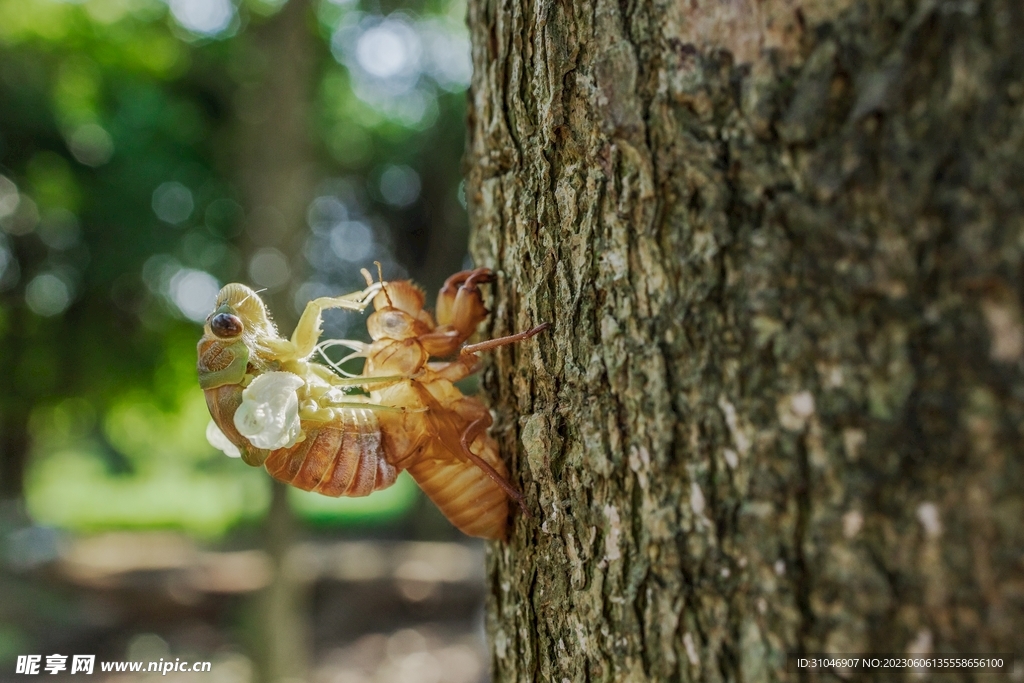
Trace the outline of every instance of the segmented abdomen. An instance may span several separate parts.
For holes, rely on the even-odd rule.
[[[240,449],[244,462],[253,466],[264,465],[270,474],[280,480],[306,490],[312,490],[328,496],[363,496],[393,484],[397,476],[397,469],[385,460],[379,423],[371,410],[351,409],[339,411],[339,417],[330,423],[320,424],[302,421],[304,440],[289,448],[268,451],[255,448],[236,429],[233,420],[235,412],[241,403],[242,389],[241,385],[227,385],[205,391],[210,414],[226,437]]]
[[[305,421],[302,426],[306,438],[292,447],[272,451],[264,463],[266,470],[277,479],[301,489],[335,497],[342,496],[358,497],[391,486],[397,477],[397,469],[385,460],[379,424],[373,413],[365,409],[345,409],[332,422],[314,425]]]

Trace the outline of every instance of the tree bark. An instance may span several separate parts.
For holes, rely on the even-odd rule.
[[[311,9],[308,0],[291,0],[275,15],[250,30],[246,65],[237,67],[244,77],[236,98],[237,128],[237,171],[246,211],[245,232],[240,242],[249,271],[242,278],[261,282],[260,263],[252,259],[264,249],[277,249],[288,260],[291,270],[303,270],[301,248],[304,239],[306,208],[313,194],[314,160],[309,129],[310,105],[317,66],[314,40],[310,33]],[[298,526],[287,500],[287,486],[273,481],[271,502],[261,535],[274,571],[270,582],[256,599],[255,648],[259,682],[270,683],[306,680],[312,652],[308,615],[309,589],[288,565],[288,557],[295,544]],[[294,291],[280,285],[262,294],[283,334],[290,335],[298,317],[293,302]],[[285,278],[285,282],[294,282],[298,278]]]
[[[786,653],[956,653],[1021,651],[1024,622],[1024,325],[1020,306],[1024,292],[1024,115],[1024,10],[1018,0],[780,0],[690,1],[469,0],[475,74],[470,97],[467,189],[476,261],[498,271],[492,336],[552,320],[545,337],[498,352],[484,379],[498,415],[496,434],[533,514],[516,517],[509,542],[490,546],[489,629],[495,681],[743,681],[820,679],[786,670]]]

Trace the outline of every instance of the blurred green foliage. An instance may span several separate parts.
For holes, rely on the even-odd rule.
[[[206,408],[195,378],[195,345],[211,290],[253,273],[244,245],[246,216],[234,159],[239,117],[260,107],[246,90],[260,61],[245,38],[254,26],[273,21],[284,3],[254,0],[0,0],[0,368],[0,495],[23,496],[36,521],[78,530],[114,527],[179,527],[212,537],[264,514],[269,500],[267,475],[218,454],[205,442]],[[309,219],[307,250],[325,261],[289,253],[290,263],[303,262],[280,287],[294,294],[296,308],[322,288],[340,292],[373,259],[383,260],[393,276],[404,274],[399,263],[433,286],[462,261],[466,227],[458,192],[468,54],[461,3],[436,0],[396,8],[324,0],[311,3],[309,37],[318,44],[317,82],[308,115],[317,156],[315,206],[340,206],[343,214]],[[416,493],[407,477],[392,489],[363,500],[337,501],[295,493],[293,508],[316,522],[391,518],[412,506]],[[365,234],[368,246],[359,262],[338,260],[337,237]]]

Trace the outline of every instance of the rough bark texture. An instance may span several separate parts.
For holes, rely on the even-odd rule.
[[[492,334],[505,334],[548,320],[555,326],[544,338],[499,352],[485,379],[499,415],[497,435],[534,515],[516,518],[510,543],[491,545],[489,627],[495,681],[800,680],[784,666],[785,652],[1003,652],[1024,650],[1024,328],[1020,306],[1024,295],[1024,9],[1018,0],[733,0],[532,0],[470,0],[475,75],[471,95],[468,193],[477,263],[499,271]]]

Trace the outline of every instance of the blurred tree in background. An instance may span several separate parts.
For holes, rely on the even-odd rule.
[[[7,380],[0,398],[3,496],[17,499],[29,480],[61,500],[80,495],[50,479],[102,476],[112,482],[152,475],[169,488],[170,471],[207,480],[222,470],[196,425],[205,422],[192,365],[198,329],[220,284],[237,279],[267,288],[277,318],[286,329],[308,298],[360,287],[359,269],[380,259],[389,278],[411,273],[432,287],[464,260],[465,216],[458,195],[464,89],[470,73],[461,5],[439,2],[404,9],[326,2],[319,5],[249,2],[236,6],[225,0],[96,0],[73,2],[8,0],[0,4],[0,350]],[[162,519],[213,531],[261,508],[252,490],[231,510],[199,510],[211,496],[201,491]],[[40,513],[67,524],[152,523],[158,520],[91,507],[96,519],[69,519],[46,497]],[[362,320],[339,315],[328,322],[333,334],[358,334]],[[31,443],[41,456],[25,477]],[[231,466],[229,478],[237,488],[245,478]]]
[[[25,526],[24,508],[35,524],[80,531],[120,528],[179,528],[213,539],[265,515],[271,500],[268,477],[216,453],[205,441],[206,407],[195,379],[195,344],[219,286],[236,279],[261,288],[285,331],[310,297],[360,288],[359,269],[380,260],[389,279],[411,275],[432,290],[464,263],[467,231],[459,168],[464,136],[464,94],[471,71],[463,2],[438,0],[392,3],[322,0],[0,0],[0,364],[0,495],[6,502],[6,525]],[[357,501],[335,501],[295,493],[291,503],[306,519],[331,523],[394,518],[408,510],[418,495],[405,478],[391,490]],[[49,560],[54,549],[37,535],[11,534],[4,553],[25,565]],[[362,318],[337,312],[326,321],[328,335],[358,337],[366,330]],[[14,651],[2,642],[18,615],[0,612],[0,662]]]

